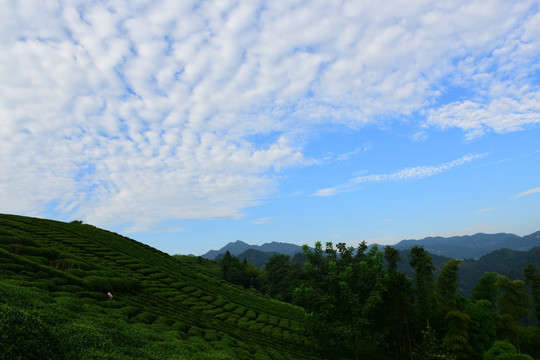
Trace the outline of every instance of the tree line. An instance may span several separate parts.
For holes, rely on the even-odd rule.
[[[531,359],[540,357],[540,327],[520,327],[520,320],[533,313],[540,325],[540,272],[535,265],[528,265],[524,270],[525,281],[512,279],[488,271],[481,277],[468,299],[458,294],[458,287],[460,259],[452,259],[443,265],[437,278],[430,254],[421,246],[412,247],[407,259],[414,272],[412,278],[397,270],[397,265],[401,258],[400,251],[387,245],[382,252],[376,247],[369,248],[364,241],[356,249],[343,243],[334,244],[329,241],[323,249],[322,243],[316,242],[314,248],[304,245],[303,250],[308,261],[303,266],[292,261],[288,255],[274,254],[262,269],[227,253],[220,261],[223,276],[229,282],[255,289],[268,296],[300,305],[306,310],[304,326],[306,332],[316,339],[316,346],[327,350],[330,359],[338,348],[347,351],[358,359],[365,344],[377,344],[392,351],[394,358],[415,360],[432,359]]]

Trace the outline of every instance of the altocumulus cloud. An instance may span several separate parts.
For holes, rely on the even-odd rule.
[[[540,16],[534,1],[451,1],[366,2],[216,1],[112,1],[2,2],[0,8],[0,188],[3,211],[39,214],[49,209],[100,225],[132,222],[131,231],[141,231],[166,218],[234,218],[276,189],[279,172],[287,168],[316,163],[304,157],[305,130],[314,131],[321,124],[339,124],[353,128],[413,114],[424,114],[415,125],[424,135],[431,128],[461,127],[470,139],[488,131],[503,132],[516,131],[539,122],[540,91],[527,77],[540,67]],[[411,168],[392,174],[356,178],[350,183],[428,177],[440,168]],[[443,101],[445,92],[466,87],[472,95],[466,100]],[[332,195],[336,190],[326,189],[320,195]]]

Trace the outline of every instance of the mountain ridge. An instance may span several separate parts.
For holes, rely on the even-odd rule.
[[[298,245],[290,243],[278,242],[274,241],[269,243],[265,243],[261,245],[251,245],[237,239],[235,242],[230,242],[218,250],[211,250],[201,256],[202,258],[214,260],[220,255],[224,254],[228,251],[232,256],[237,256],[250,249],[261,251],[267,253],[278,253],[292,256],[298,252],[302,252],[302,247]]]
[[[432,254],[451,258],[470,259],[477,259],[496,250],[503,249],[507,249],[517,251],[527,251],[537,246],[540,246],[540,230],[529,235],[521,236],[510,233],[497,233],[493,234],[477,233],[472,235],[454,236],[448,237],[434,236],[426,237],[422,239],[410,239],[402,240],[391,246],[399,250],[406,250],[416,245],[424,246],[425,250]],[[278,253],[293,256],[297,253],[302,251],[302,247],[295,244],[275,241],[258,245],[251,245],[239,240],[229,243],[218,250],[211,250],[201,256],[204,258],[214,260],[220,255],[229,251],[231,255],[237,256],[250,249],[256,250],[268,253]],[[376,245],[382,248],[387,245],[373,244],[369,247]]]
[[[540,230],[531,234],[522,237],[511,233],[498,233],[494,234],[478,233],[471,235],[444,237],[428,237],[418,240],[403,240],[391,246],[399,250],[405,250],[416,245],[422,245],[428,253],[454,258],[468,258],[477,259],[496,250],[502,249],[506,249],[518,251],[526,251],[531,249],[536,246],[540,246]]]

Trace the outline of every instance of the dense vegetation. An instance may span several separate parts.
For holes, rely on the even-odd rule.
[[[9,215],[0,215],[0,358],[7,359],[274,359],[314,359],[322,357],[313,340],[304,335],[302,329],[304,312],[302,308],[265,297],[222,280],[219,267],[207,260],[183,256],[172,257],[125,237],[77,222],[68,223]],[[107,295],[109,291],[114,297],[111,301]]]
[[[493,272],[484,272],[472,289],[472,295],[466,298],[458,292],[461,260],[447,258],[437,272],[430,255],[421,246],[415,246],[407,253],[387,246],[383,253],[375,247],[369,249],[364,242],[357,250],[339,243],[335,249],[332,243],[327,243],[324,250],[321,243],[316,243],[314,249],[304,246],[307,262],[304,269],[285,255],[276,255],[270,258],[263,270],[227,254],[220,260],[224,279],[249,287],[255,287],[264,292],[271,288],[273,296],[302,305],[308,312],[304,326],[308,333],[315,338],[319,347],[331,358],[337,348],[360,357],[366,343],[377,344],[392,351],[394,359],[523,359],[540,358],[540,328],[524,326],[524,318],[533,313],[536,318],[535,324],[540,324],[540,272],[535,264],[521,266],[523,280],[513,280]],[[502,262],[507,251],[500,251],[490,257]],[[399,270],[405,260],[409,264],[408,276]],[[507,264],[514,264],[513,259],[509,257]],[[444,258],[436,257],[438,263]]]
[[[522,274],[524,280],[516,280],[491,272],[483,274],[467,298],[458,293],[459,271],[464,262],[454,259],[446,261],[437,273],[430,255],[421,247],[413,247],[405,260],[402,253],[388,246],[383,252],[362,243],[358,249],[327,243],[324,249],[319,242],[312,249],[304,245],[305,267],[294,261],[288,255],[276,254],[269,258],[264,269],[227,254],[218,262],[188,256],[170,256],[133,240],[79,222],[67,223],[9,215],[0,215],[0,357],[6,359],[339,359],[361,358],[378,359],[520,359],[540,358],[540,328],[523,325],[522,318],[532,313],[537,319],[540,313],[540,273],[536,265],[527,266]],[[406,260],[411,272],[405,275],[397,265]]]

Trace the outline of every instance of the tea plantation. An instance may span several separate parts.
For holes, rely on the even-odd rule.
[[[209,266],[206,260],[182,256],[171,256],[128,238],[78,222],[69,223],[33,218],[0,214],[0,358],[5,359],[311,359],[325,358],[327,354],[320,354],[313,340],[302,334],[303,309],[267,298],[222,281],[215,266]],[[110,300],[108,291],[114,296]]]

